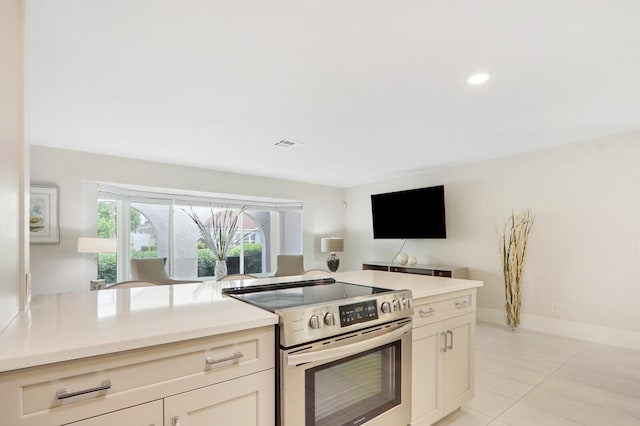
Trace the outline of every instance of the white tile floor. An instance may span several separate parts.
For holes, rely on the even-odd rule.
[[[476,390],[474,399],[436,424],[438,425],[471,426],[480,425],[503,426],[568,426],[583,425],[606,426],[640,425],[640,351],[636,351],[522,330],[515,332],[508,331],[506,327],[492,324],[479,322],[477,327],[476,350]]]

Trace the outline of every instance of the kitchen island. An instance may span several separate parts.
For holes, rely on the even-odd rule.
[[[17,425],[59,424],[80,421],[79,425],[122,424],[173,424],[191,413],[208,411],[216,418],[240,411],[245,417],[244,424],[273,425],[274,371],[274,325],[278,320],[276,315],[221,295],[222,287],[287,281],[303,279],[298,276],[251,280],[206,283],[35,296],[28,311],[20,313],[0,335],[0,389],[6,397],[0,405],[5,420]],[[396,289],[412,289],[418,317],[418,307],[428,300],[445,308],[451,300],[466,300],[466,305],[454,307],[456,313],[473,319],[473,330],[468,328],[467,344],[471,344],[475,327],[475,290],[482,282],[374,271],[356,271],[326,274],[340,281]],[[440,318],[433,311],[425,315],[440,322],[454,317],[443,308],[444,317]],[[436,388],[433,401],[444,398]],[[471,360],[465,371],[472,373],[472,356],[466,356]],[[433,416],[444,415],[443,408]]]

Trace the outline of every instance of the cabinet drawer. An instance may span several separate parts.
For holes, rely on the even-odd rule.
[[[163,425],[163,403],[160,399],[149,403],[136,406],[83,420],[68,424],[68,426],[111,426],[115,425],[120,426],[159,426]]]
[[[476,310],[475,294],[475,290],[461,292],[415,300],[413,321],[414,327],[417,327],[472,312]]]
[[[47,421],[64,422],[101,414],[199,387],[221,382],[274,367],[274,335],[273,326],[264,328],[199,339],[49,365],[0,376],[0,389],[9,391],[10,399],[15,402],[7,406],[18,421],[9,424],[39,424],[34,419],[46,417]]]

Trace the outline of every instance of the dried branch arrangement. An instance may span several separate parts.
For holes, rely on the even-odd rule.
[[[233,209],[225,208],[215,212],[211,208],[211,214],[208,223],[203,222],[192,207],[190,212],[184,211],[193,221],[197,226],[200,232],[202,239],[207,247],[211,250],[216,260],[214,270],[216,281],[227,275],[227,269],[226,260],[230,249],[238,245],[246,235],[240,235],[238,232],[238,223],[241,216],[246,210],[246,205],[239,209]]]
[[[499,235],[499,245],[504,277],[505,291],[505,306],[507,323],[513,330],[520,324],[520,318],[523,269],[525,264],[528,238],[535,220],[535,216],[528,210],[515,215],[514,213],[505,221],[501,235]]]
[[[190,212],[184,212],[192,219],[199,229],[201,236],[206,246],[213,252],[214,256],[217,260],[225,260],[230,249],[238,245],[241,240],[244,236],[237,233],[239,219],[246,210],[245,206],[239,209],[230,209],[226,208],[215,212],[212,208],[209,223],[206,223],[201,220],[192,208]]]

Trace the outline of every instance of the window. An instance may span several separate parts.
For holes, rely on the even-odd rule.
[[[230,249],[227,259],[227,273],[267,274],[272,271],[272,257],[279,253],[302,254],[302,204],[298,202],[240,200],[201,196],[196,197],[136,190],[99,185],[99,219],[101,223],[109,218],[109,226],[103,225],[105,232],[113,230],[111,236],[118,238],[118,254],[113,256],[111,268],[106,276],[109,283],[131,279],[129,263],[116,260],[146,257],[164,257],[168,275],[178,279],[188,279],[212,277],[214,273],[215,260],[211,251],[205,246],[198,228],[187,213],[193,211],[205,223],[221,209],[247,207],[239,221],[236,245]]]
[[[129,216],[128,233],[129,237],[127,244],[129,251],[128,259],[151,258],[169,258],[170,246],[170,231],[169,222],[171,206],[169,202],[154,201],[156,202],[131,200],[128,204]],[[123,256],[123,259],[128,257]]]
[[[98,199],[98,237],[103,238],[117,238],[117,204],[115,200],[106,200]],[[117,282],[117,254],[111,253],[98,253],[98,277],[105,279],[107,284],[111,284]]]

